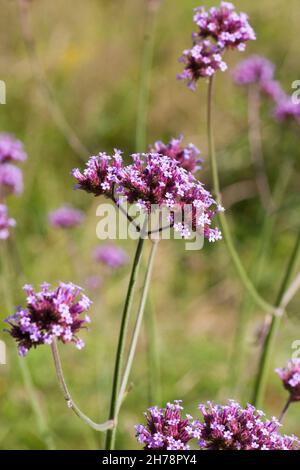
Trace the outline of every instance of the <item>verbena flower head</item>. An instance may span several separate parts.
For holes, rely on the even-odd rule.
[[[27,155],[24,149],[21,141],[16,139],[15,137],[7,133],[0,133],[0,163],[11,161],[24,161],[27,159]]]
[[[73,169],[72,173],[77,182],[76,188],[84,190],[97,196],[104,195],[111,197],[113,193],[114,186],[118,181],[118,175],[119,171],[122,166],[122,161],[121,152],[116,149],[114,155],[110,156],[105,153],[100,153],[96,156],[91,156],[87,163],[85,169],[82,173],[78,168]]]
[[[70,206],[61,206],[63,207],[56,209],[58,210],[52,211],[49,215],[49,220],[50,224],[54,227],[67,229],[75,227],[81,224],[84,220],[85,216],[83,212]]]
[[[127,253],[121,248],[113,244],[107,244],[97,247],[94,251],[94,257],[95,261],[102,263],[107,266],[113,269],[119,268],[127,264],[129,260]]]
[[[275,370],[282,381],[284,387],[290,393],[290,397],[291,401],[300,401],[300,359],[296,359],[289,361],[286,367],[281,369],[279,368]]]
[[[14,165],[7,163],[3,163],[5,164],[0,164],[0,198],[3,198],[11,194],[15,194],[17,195],[22,193],[23,189],[23,179],[22,172],[19,168]]]
[[[237,13],[233,4],[228,2],[221,2],[220,7],[213,7],[206,11],[205,7],[199,7],[195,9],[194,21],[200,29],[193,37],[203,39],[212,38],[220,49],[233,48],[244,52],[247,41],[256,39],[255,33],[248,21],[248,16],[244,13]]]
[[[178,400],[173,403],[168,403],[165,409],[160,409],[156,406],[149,408],[145,415],[147,423],[145,426],[141,424],[136,426],[136,435],[138,442],[144,446],[144,449],[169,450],[188,450],[189,448],[188,442],[192,439],[189,431],[190,429],[190,422],[192,419],[190,416],[182,417],[182,410],[181,401]]]
[[[264,57],[258,55],[254,55],[244,60],[237,65],[233,72],[233,76],[236,83],[240,85],[261,84],[273,80],[275,68],[274,64]]]
[[[198,27],[198,31],[193,34],[193,47],[184,51],[180,61],[186,65],[183,73],[178,75],[178,79],[187,80],[189,88],[194,90],[197,82],[200,78],[207,77],[211,77],[218,70],[225,71],[227,66],[222,57],[226,49],[237,49],[241,51],[245,50],[247,41],[256,39],[255,33],[249,23],[247,15],[243,13],[238,14],[235,10],[233,4],[228,2],[221,2],[220,7],[214,7],[206,11],[205,7],[200,7],[195,9],[194,20]]]
[[[8,216],[8,210],[6,205],[4,204],[0,204],[0,240],[4,240],[8,238],[10,234],[10,228],[16,226],[16,221]]]
[[[17,341],[20,356],[25,356],[31,348],[43,344],[51,344],[54,338],[56,338],[64,343],[68,343],[73,342],[79,350],[84,347],[84,343],[77,335],[80,329],[86,327],[91,320],[86,314],[82,319],[81,315],[87,312],[92,303],[88,297],[83,293],[81,288],[71,283],[62,283],[54,290],[50,289],[50,285],[46,283],[42,284],[40,292],[35,292],[31,285],[25,285],[24,289],[27,295],[27,308],[19,308],[15,314],[7,318],[6,321],[10,326],[9,334]]]
[[[195,145],[191,144],[187,146],[182,146],[183,136],[181,136],[177,139],[172,139],[169,143],[165,144],[160,141],[155,142],[153,146],[150,146],[150,152],[152,152],[167,156],[177,161],[181,167],[193,173],[200,169],[201,165],[202,159],[199,159],[200,151]]]
[[[166,208],[175,214],[179,214],[188,207],[191,209],[190,218],[190,226],[194,231],[201,230],[206,238],[210,241],[214,241],[221,238],[221,234],[218,229],[211,229],[211,223],[212,219],[216,213],[223,208],[217,206],[211,195],[204,187],[192,174],[181,167],[177,161],[165,155],[161,155],[156,153],[150,153],[146,154],[137,154],[133,155],[133,164],[122,168],[120,172],[120,177],[122,192],[129,203],[135,203],[142,209],[150,213],[153,207]],[[181,223],[171,220],[174,225],[175,230],[179,232],[184,238],[188,238],[189,234],[185,225]]]
[[[195,90],[197,81],[201,78],[210,77],[218,70],[224,71],[227,70],[227,64],[223,61],[220,49],[209,40],[205,40],[200,43],[194,45],[190,50],[188,49],[184,50],[182,57],[178,60],[185,65],[184,72],[176,77],[180,80],[185,80],[188,82],[188,86],[191,90]]]
[[[273,100],[273,102],[277,104],[278,103],[285,99],[285,93],[280,83],[276,80],[271,80],[261,83],[261,92],[269,98]]]
[[[283,99],[282,99],[278,102],[276,107],[274,111],[275,118],[280,122],[295,122],[300,125],[300,103],[294,103],[291,97],[287,96]]]
[[[201,449],[214,450],[300,450],[300,443],[295,436],[288,436],[279,434],[278,430],[280,426],[279,421],[274,417],[270,420],[266,419],[264,413],[249,404],[246,408],[242,408],[236,401],[230,400],[229,405],[223,406],[214,404],[210,402],[198,406],[203,416],[203,421],[193,421],[191,434],[198,440],[198,444]]]

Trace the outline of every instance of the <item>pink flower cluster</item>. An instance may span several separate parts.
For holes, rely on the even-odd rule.
[[[296,359],[289,361],[286,367],[281,369],[279,367],[276,371],[282,382],[286,390],[290,393],[290,397],[291,401],[300,401],[300,359]]]
[[[198,444],[201,449],[212,450],[300,450],[300,441],[294,436],[288,436],[279,434],[278,430],[280,426],[279,421],[274,417],[270,420],[266,419],[263,412],[255,409],[255,407],[248,404],[246,408],[242,408],[237,402],[231,400],[228,405],[223,406],[210,403],[198,405],[204,420],[192,422],[192,435],[198,440]]]
[[[0,163],[10,162],[14,161],[15,162],[22,162],[27,159],[27,155],[24,149],[23,145],[21,141],[16,139],[11,135],[7,133],[0,133]]]
[[[188,442],[192,439],[189,431],[192,418],[189,416],[184,419],[181,415],[182,408],[180,399],[172,403],[168,403],[165,409],[160,409],[156,406],[149,408],[147,413],[145,413],[147,424],[147,426],[140,424],[135,427],[136,431],[136,435],[138,442],[144,446],[144,449],[161,450],[188,450],[189,448]]]
[[[88,297],[83,293],[81,288],[71,283],[62,283],[62,281],[56,289],[50,290],[50,285],[46,283],[42,284],[40,292],[35,292],[31,285],[25,285],[24,289],[27,295],[27,308],[23,309],[19,308],[15,314],[7,318],[6,321],[11,327],[8,331],[13,338],[17,341],[20,355],[25,356],[31,348],[43,344],[51,344],[54,337],[65,343],[73,342],[79,350],[84,346],[83,341],[77,337],[77,332],[91,322],[87,314],[83,319],[79,317],[88,310],[92,303]]]
[[[85,217],[83,212],[70,206],[63,206],[52,212],[49,215],[49,222],[53,227],[66,229],[73,228],[81,224]]]
[[[6,198],[10,195],[16,195],[22,193],[23,189],[23,176],[21,170],[13,163],[26,161],[27,155],[24,150],[22,143],[11,135],[6,133],[0,133],[0,204],[1,202],[0,211],[0,239],[8,239],[10,232],[10,228],[16,225],[15,220],[8,217],[8,209],[4,203]]]
[[[193,47],[184,51],[180,61],[186,65],[183,73],[178,75],[178,79],[187,80],[189,88],[194,90],[198,80],[203,77],[211,77],[218,70],[225,71],[227,66],[222,57],[223,53],[228,49],[236,49],[244,52],[247,41],[256,39],[255,33],[248,21],[248,16],[244,13],[237,14],[233,4],[228,2],[221,2],[220,6],[211,8],[207,12],[204,7],[195,8],[194,21],[198,27],[198,31],[193,33]]]
[[[8,210],[6,205],[4,204],[0,204],[0,240],[4,240],[8,238],[9,236],[9,232],[10,228],[15,226],[16,225],[16,221],[8,216]]]
[[[268,421],[263,412],[250,405],[243,409],[237,402],[230,399],[229,405],[222,406],[210,402],[198,405],[202,415],[202,420],[194,420],[189,414],[183,419],[181,401],[176,401],[174,405],[169,403],[165,409],[151,407],[145,415],[147,422],[146,426],[140,424],[135,427],[138,442],[144,445],[144,449],[173,450],[189,450],[188,442],[195,439],[201,450],[300,450],[300,441],[294,436],[281,435],[278,431],[280,424],[275,417]]]
[[[93,156],[87,164],[88,171],[85,170],[83,174],[77,169],[72,172],[78,183],[78,187],[96,195],[104,194],[108,197],[112,197],[115,187],[119,195],[130,204],[135,204],[147,213],[151,213],[153,209],[166,207],[171,213],[170,223],[184,238],[188,238],[191,230],[200,232],[211,242],[221,239],[221,232],[216,228],[211,228],[211,222],[216,213],[224,208],[218,207],[211,195],[193,175],[182,167],[176,159],[158,153],[138,154],[132,155],[133,163],[124,167],[119,156],[121,152],[117,152],[117,164],[115,157],[109,165],[110,158],[105,154],[101,154],[97,162]],[[181,214],[187,208],[189,208],[189,226],[178,221],[175,215]],[[103,162],[103,155],[106,156]]]
[[[190,143],[186,146],[182,146],[183,136],[178,137],[177,139],[173,138],[169,143],[166,144],[161,141],[157,141],[150,147],[149,151],[152,153],[157,153],[168,157],[177,161],[181,167],[192,173],[197,172],[201,167],[202,160],[203,159],[199,158],[201,152],[196,146]]]
[[[256,39],[255,33],[248,21],[248,16],[244,13],[238,14],[235,10],[233,3],[222,1],[219,7],[213,7],[206,11],[204,7],[199,7],[195,9],[194,21],[199,28],[198,32],[194,34],[194,38],[212,38],[220,49],[221,50],[229,48],[238,49],[240,52],[245,50],[247,41]]]

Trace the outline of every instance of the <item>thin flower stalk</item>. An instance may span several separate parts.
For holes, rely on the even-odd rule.
[[[290,396],[289,397],[281,413],[279,418],[279,422],[282,423],[286,415],[290,405],[292,402],[292,400]]]
[[[243,360],[244,356],[246,343],[245,339],[247,324],[249,318],[255,306],[252,297],[246,290],[242,300],[239,314],[237,320],[237,324],[230,364],[230,382],[232,390],[238,390],[240,381],[242,377]],[[259,284],[266,266],[268,252],[273,233],[273,230],[280,210],[275,210],[270,214],[264,211],[262,226],[263,227],[259,237],[260,243],[253,261],[250,268],[250,274],[257,288]],[[284,199],[286,192],[292,173],[292,169],[288,161],[284,166],[282,172],[278,178],[272,196],[275,207],[280,207]],[[267,322],[269,314],[265,320]]]
[[[143,50],[142,64],[136,123],[136,133],[135,146],[136,152],[145,151],[147,143],[147,129],[149,106],[149,100],[154,53],[158,15],[161,4],[160,0],[156,1],[147,1],[147,18],[146,33],[145,31]],[[156,344],[155,314],[153,308],[149,307],[147,313],[147,320],[152,326],[152,328],[147,328],[146,333],[149,347],[148,362],[148,383],[149,391],[152,387],[152,367],[154,364],[151,358],[156,358],[155,363],[159,369],[159,362]]]
[[[274,204],[272,198],[271,191],[264,163],[262,143],[260,116],[260,108],[261,104],[260,91],[256,84],[249,85],[248,94],[248,128],[249,140],[251,156],[255,171],[257,187],[261,202],[266,212],[270,214],[274,208]]]
[[[113,450],[115,443],[115,436],[117,423],[116,422],[116,418],[118,414],[118,398],[121,375],[125,349],[130,313],[140,265],[144,243],[144,238],[140,236],[137,246],[134,259],[130,278],[125,302],[121,322],[116,356],[115,363],[113,381],[110,406],[109,419],[115,422],[115,428],[112,430],[108,430],[106,438],[106,450]]]
[[[97,431],[104,432],[113,427],[113,421],[109,420],[107,422],[100,424],[96,423],[83,413],[73,400],[67,386],[66,381],[64,376],[59,353],[56,340],[54,339],[51,345],[52,353],[56,372],[59,383],[68,407],[83,421],[93,429]]]
[[[264,300],[257,291],[246,271],[235,248],[228,223],[226,218],[224,212],[219,212],[219,218],[223,235],[228,251],[239,276],[242,283],[259,307],[268,312],[274,312],[274,307]],[[220,187],[217,162],[215,150],[212,121],[212,110],[213,88],[213,76],[209,78],[208,91],[207,122],[208,142],[213,184],[214,191],[217,204],[222,205],[222,201]]]
[[[120,410],[126,390],[135,354],[142,323],[147,299],[149,289],[153,270],[155,256],[157,250],[158,240],[152,240],[151,250],[147,266],[143,287],[140,303],[133,332],[132,338],[129,350],[127,361],[124,369],[124,373],[122,378],[118,400],[117,411],[117,415],[119,414]]]
[[[286,294],[290,281],[299,257],[300,247],[300,229],[294,246],[288,264],[277,298],[275,305],[277,308],[277,314],[273,316],[268,331],[262,350],[258,368],[258,371],[255,383],[252,402],[257,407],[261,407],[264,398],[271,358],[274,348],[275,342],[280,326],[282,317],[286,304],[287,299]]]
[[[151,406],[156,403],[159,404],[161,403],[161,379],[159,345],[159,340],[157,328],[157,319],[154,301],[152,297],[150,292],[148,296],[148,301],[146,305],[145,319],[145,323],[147,335],[147,345],[148,367],[148,397],[149,405]]]

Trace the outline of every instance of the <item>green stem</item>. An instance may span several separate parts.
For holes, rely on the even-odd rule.
[[[148,389],[149,407],[155,405],[155,404],[159,406],[161,402],[161,388],[160,365],[159,349],[158,340],[156,316],[156,312],[154,303],[151,294],[146,307],[146,322],[148,358]]]
[[[297,262],[300,248],[300,229],[295,244],[295,245],[292,251],[284,277],[277,297],[275,305],[278,311],[278,315],[273,315],[269,329],[265,340],[260,359],[257,376],[254,388],[253,399],[253,404],[259,408],[262,404],[265,392],[270,366],[271,358],[276,338],[281,322],[280,308],[287,288]]]
[[[245,291],[241,305],[240,312],[237,321],[237,326],[234,341],[233,353],[232,353],[229,372],[231,389],[235,391],[239,389],[239,385],[242,378],[242,368],[246,342],[245,337],[247,322],[255,306],[250,295]],[[270,244],[273,233],[273,229],[275,225],[278,214],[278,209],[270,214],[264,211],[264,215],[263,228],[259,237],[261,241],[260,245],[255,256],[250,270],[251,276],[256,286],[259,286],[265,267]],[[287,187],[292,173],[292,169],[288,161],[284,166],[278,178],[273,192],[272,199],[276,207],[280,207],[285,196]]]
[[[127,361],[125,366],[120,388],[118,399],[116,417],[117,418],[125,395],[129,377],[131,370],[136,350],[138,340],[140,332],[147,299],[150,284],[153,270],[154,261],[157,249],[158,241],[153,241],[146,271],[142,293],[133,333],[128,355]]]
[[[133,263],[128,289],[123,311],[119,335],[117,351],[116,355],[114,373],[110,408],[109,419],[113,420],[115,424],[115,429],[107,431],[106,442],[106,450],[113,450],[115,442],[116,428],[117,405],[119,388],[124,352],[130,313],[138,272],[140,265],[144,241],[142,235],[139,239]]]
[[[244,286],[258,306],[269,313],[270,311],[274,312],[274,307],[264,300],[257,291],[246,271],[235,248],[229,227],[224,213],[220,211],[219,216],[220,223],[222,230],[223,236],[230,256],[232,260],[241,281]],[[211,76],[209,80],[208,91],[207,122],[208,142],[214,191],[217,203],[222,204],[217,162],[214,141],[212,119],[213,80]]]
[[[290,395],[281,413],[279,419],[279,421],[281,424],[286,414],[291,403],[292,403],[291,397]]]
[[[157,14],[158,8],[154,9],[149,9],[147,13],[146,25],[145,30],[143,54],[139,94],[137,114],[136,131],[136,141],[135,146],[137,152],[146,152],[146,135],[148,112],[149,98],[150,90],[151,72],[153,61],[155,40],[155,36],[157,20]]]
[[[67,386],[64,376],[59,353],[56,340],[54,339],[51,345],[52,353],[55,367],[58,380],[68,407],[73,410],[76,415],[88,425],[93,429],[97,431],[103,432],[113,427],[113,421],[110,420],[104,423],[98,424],[93,421],[83,413],[75,403],[72,398]]]

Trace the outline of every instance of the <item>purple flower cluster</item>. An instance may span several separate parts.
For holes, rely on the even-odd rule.
[[[24,161],[27,159],[27,155],[24,149],[22,142],[16,139],[11,135],[7,133],[0,133],[0,163],[12,161]]]
[[[127,264],[129,260],[127,253],[121,248],[113,244],[108,244],[106,245],[98,246],[94,251],[94,258],[96,262],[100,262],[112,269],[117,269]]]
[[[173,138],[170,142],[166,144],[161,141],[155,142],[153,146],[150,146],[150,152],[155,153],[166,156],[177,161],[181,167],[192,173],[194,173],[200,169],[201,167],[202,160],[199,156],[201,152],[196,146],[190,143],[190,144],[186,146],[182,146],[183,136],[181,136],[177,139]]]
[[[290,397],[291,401],[300,401],[300,359],[296,359],[289,361],[286,367],[281,369],[275,369],[280,378],[286,390],[290,393]]]
[[[218,70],[224,71],[227,70],[227,65],[223,60],[219,48],[208,40],[204,40],[199,44],[195,44],[190,50],[188,49],[184,50],[181,58],[178,60],[185,65],[184,72],[176,77],[180,80],[187,80],[188,86],[191,90],[195,90],[196,83],[200,78],[211,77]]]
[[[80,318],[80,315],[87,311],[92,303],[88,297],[83,293],[81,288],[71,283],[60,283],[58,287],[54,290],[50,290],[50,285],[46,283],[41,285],[41,292],[35,292],[31,285],[25,285],[24,289],[27,295],[27,308],[23,309],[19,308],[15,314],[7,318],[6,321],[10,326],[9,334],[17,341],[20,356],[25,356],[31,348],[43,344],[51,344],[54,337],[65,343],[73,342],[79,350],[84,346],[83,341],[76,335],[79,330],[84,327],[91,321],[87,314],[84,318]]]
[[[198,406],[203,416],[203,421],[197,420],[192,423],[191,435],[198,440],[198,444],[201,449],[212,450],[300,450],[300,443],[295,436],[288,436],[279,434],[278,430],[280,426],[279,421],[274,417],[270,420],[266,419],[263,412],[248,404],[246,408],[242,408],[237,402],[230,400],[229,405],[223,406],[214,404],[210,402]]]
[[[169,450],[188,450],[189,448],[188,442],[192,439],[190,432],[190,423],[193,419],[189,416],[183,419],[181,411],[182,411],[181,401],[178,400],[173,403],[168,403],[165,409],[160,409],[156,406],[149,408],[147,413],[145,415],[147,422],[146,426],[141,424],[136,426],[136,435],[138,442],[144,446],[144,449]]]
[[[300,103],[295,103],[290,96],[286,95],[285,97],[278,101],[274,111],[274,115],[275,117],[279,122],[292,121],[296,122],[299,126],[300,122]]]
[[[241,61],[233,71],[233,77],[235,82],[240,85],[258,84],[261,85],[272,80],[273,80],[275,69],[275,67],[273,63],[264,57],[257,55],[253,55],[245,60]]]
[[[105,153],[100,153],[96,156],[90,157],[83,173],[77,168],[72,171],[73,176],[77,181],[76,189],[81,189],[93,194],[96,196],[105,195],[112,198],[115,184],[118,183],[118,175],[122,165],[121,151],[115,150],[114,156],[110,156]]]
[[[131,204],[136,204],[141,209],[149,213],[155,208],[167,208],[174,214],[181,214],[187,207],[191,207],[189,229],[201,231],[208,240],[212,242],[221,239],[220,230],[211,228],[211,222],[216,213],[223,209],[217,205],[211,195],[195,177],[181,166],[178,161],[168,156],[157,153],[137,154],[132,155],[133,163],[124,167],[120,156],[120,152],[116,152],[117,158],[113,160],[113,164],[109,166],[106,154],[100,154],[102,157],[91,157],[83,174],[77,169],[72,172],[78,183],[78,187],[96,195],[104,194],[108,197],[112,197],[115,188],[120,196]],[[186,225],[179,222],[174,218],[169,222],[183,237],[188,238],[190,231]],[[190,147],[190,155],[197,153],[195,148]]]
[[[4,240],[8,238],[10,232],[10,228],[15,226],[16,225],[16,221],[8,216],[8,210],[6,205],[4,204],[0,204],[0,240]]]
[[[213,38],[220,50],[230,48],[237,49],[240,51],[244,51],[246,47],[246,42],[250,40],[255,40],[256,36],[248,21],[248,16],[244,13],[237,13],[233,4],[228,2],[222,1],[219,7],[213,7],[206,11],[204,7],[199,7],[195,9],[194,21],[199,28],[198,32],[194,34],[194,37],[204,39],[208,38]]]
[[[83,212],[77,209],[73,208],[69,206],[63,206],[49,214],[49,221],[52,226],[58,228],[62,228],[67,229],[75,227],[81,224],[85,217]]]
[[[180,60],[185,64],[185,71],[177,77],[180,79],[187,80],[190,88],[194,90],[197,81],[203,77],[211,77],[217,70],[226,71],[227,65],[222,58],[222,54],[228,49],[236,49],[244,52],[247,41],[256,39],[255,33],[248,21],[248,16],[244,13],[238,14],[235,10],[233,4],[228,2],[221,2],[220,6],[211,8],[207,12],[204,7],[195,8],[194,21],[198,27],[198,31],[193,33],[193,47],[189,50],[185,50]]]
[[[0,239],[8,239],[10,232],[10,227],[16,226],[16,221],[8,217],[8,211],[7,207],[4,203],[7,196],[21,194],[23,190],[23,178],[21,170],[10,162],[21,162],[27,159],[27,155],[24,150],[22,143],[11,135],[6,133],[0,133],[0,210]]]
[[[22,193],[23,189],[23,179],[22,172],[19,168],[14,165],[7,163],[3,163],[5,164],[0,164],[0,199],[4,198],[11,194],[18,195]]]
[[[229,405],[223,406],[210,402],[198,405],[204,419],[195,420],[188,414],[184,420],[181,416],[182,408],[179,400],[173,404],[168,404],[166,409],[151,408],[145,414],[147,425],[136,425],[136,435],[138,442],[144,445],[144,449],[168,449],[172,450],[179,449],[188,449],[187,443],[192,439],[196,440],[200,450],[300,450],[300,441],[294,436],[281,435],[278,430],[281,425],[275,417],[268,421],[263,412],[248,404],[246,408],[242,408],[237,402],[230,400]]]

